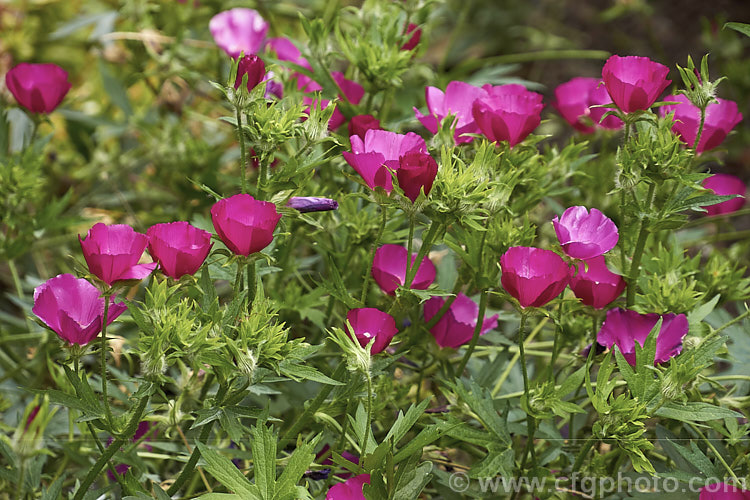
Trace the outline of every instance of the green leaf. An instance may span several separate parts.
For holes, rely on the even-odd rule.
[[[105,63],[99,61],[99,71],[101,75],[102,85],[109,96],[113,104],[122,110],[128,118],[133,112],[127,93],[127,89],[123,86],[119,79],[114,75],[112,73]]]
[[[304,443],[298,444],[289,458],[285,467],[276,484],[276,498],[283,500],[285,499],[294,500],[298,499],[297,484],[303,475],[315,458],[315,454],[313,451],[314,443]]]
[[[684,403],[670,402],[665,404],[655,412],[657,416],[690,423],[707,421],[726,418],[743,418],[742,414],[727,408],[716,406],[708,403],[700,402],[690,402]]]
[[[476,478],[484,478],[495,477],[499,475],[507,477],[512,476],[515,454],[513,449],[500,449],[494,446],[491,446],[486,457],[480,462],[474,465],[469,472],[469,477]]]
[[[422,430],[417,436],[398,451],[394,457],[394,463],[398,463],[406,459],[413,454],[422,452],[422,448],[438,439],[443,433],[442,427],[435,425],[431,425],[422,429]]]
[[[277,440],[272,430],[263,423],[260,422],[252,428],[253,441],[252,445],[253,469],[254,471],[255,483],[260,493],[261,498],[268,500],[274,499],[276,479],[276,448]]]
[[[728,28],[732,29],[749,37],[750,37],[750,24],[734,22],[726,22],[722,29]]]
[[[279,364],[279,372],[288,377],[297,381],[305,380],[309,380],[329,385],[344,385],[344,383],[335,380],[325,375],[315,368],[309,365],[296,364],[293,360],[287,358]]]
[[[403,473],[399,478],[396,485],[396,490],[393,496],[393,500],[412,500],[418,498],[425,486],[429,483],[432,478],[431,472],[433,467],[432,462],[424,462],[415,468],[410,468]]]
[[[393,443],[396,444],[401,440],[423,414],[429,403],[430,399],[429,398],[416,405],[412,404],[407,411],[406,414],[400,411],[395,422],[384,439],[386,441],[393,437]]]
[[[454,389],[461,399],[463,399],[480,420],[483,426],[492,433],[503,443],[510,445],[511,440],[507,427],[506,419],[500,416],[494,406],[494,402],[488,389],[481,387],[472,380],[469,380],[467,389],[462,381],[458,381],[454,384],[450,384]]]
[[[235,465],[226,457],[201,442],[197,441],[196,445],[200,451],[205,463],[204,467],[218,482],[244,499],[255,500],[260,500],[266,497],[261,497],[256,486],[249,482]]]

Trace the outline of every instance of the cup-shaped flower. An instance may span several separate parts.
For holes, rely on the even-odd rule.
[[[597,336],[597,342],[605,347],[612,348],[615,344],[629,363],[634,366],[636,360],[635,349],[635,341],[643,347],[649,334],[661,316],[662,324],[656,340],[656,347],[655,364],[663,363],[682,352],[682,340],[689,330],[689,325],[685,315],[672,313],[661,315],[653,313],[647,314],[641,314],[635,311],[618,308],[608,310],[606,318]]]
[[[750,490],[746,490],[724,483],[711,483],[700,489],[699,500],[750,500]]]
[[[731,199],[714,205],[702,207],[707,210],[708,215],[712,216],[732,213],[742,208],[745,203],[746,186],[742,179],[730,174],[715,174],[703,180],[702,184],[704,188],[712,190],[717,195],[740,195],[741,197]]]
[[[608,218],[598,209],[592,208],[590,212],[584,206],[576,206],[567,208],[560,218],[556,216],[553,220],[554,228],[561,246],[568,256],[578,259],[589,259],[602,255],[612,249],[617,244],[619,237],[618,229],[612,220]]]
[[[156,262],[138,264],[148,242],[148,237],[135,231],[131,226],[123,224],[107,225],[98,222],[89,230],[85,239],[79,238],[83,253],[90,272],[107,284],[111,286],[114,282],[124,280],[141,280],[148,276],[157,266]]]
[[[511,247],[501,256],[500,263],[502,271],[501,282],[504,289],[512,296],[517,299],[522,307],[541,307],[559,295],[569,283],[573,268],[564,262],[560,256],[552,251],[538,248],[526,247]]]
[[[376,250],[371,271],[375,281],[386,294],[393,295],[397,288],[405,284],[407,263],[407,249],[403,246],[392,244],[385,244]],[[409,288],[423,290],[428,288],[434,281],[436,274],[435,265],[425,255]],[[411,257],[411,264],[415,266],[416,252]]]
[[[361,139],[364,140],[367,131],[372,129],[377,130],[381,130],[380,121],[373,116],[368,114],[363,115],[357,115],[352,117],[348,125],[349,136],[357,136]]]
[[[273,239],[273,233],[281,217],[273,203],[254,199],[250,194],[239,194],[220,200],[211,207],[211,216],[214,227],[221,240],[234,254],[247,256],[260,251],[270,244]]]
[[[487,96],[476,99],[472,106],[472,114],[478,127],[484,136],[493,142],[507,141],[512,148],[523,140],[541,123],[541,111],[543,107],[542,95],[525,89],[522,85],[514,84],[495,86],[486,85],[482,88],[487,92]]]
[[[287,202],[286,206],[297,210],[302,213],[325,211],[329,211],[338,209],[338,202],[332,199],[319,197],[291,197]]]
[[[646,57],[630,56],[622,57],[614,54],[606,62],[602,71],[602,77],[605,86],[613,102],[625,113],[649,109],[671,81],[666,79],[669,72],[669,68]]]
[[[576,297],[580,299],[583,304],[599,309],[604,308],[620,296],[626,286],[626,282],[622,276],[611,272],[606,265],[604,256],[600,256],[578,263],[578,273],[570,279],[570,287]]]
[[[607,108],[590,107],[592,106],[609,104],[613,102],[599,78],[576,77],[569,81],[558,86],[555,90],[555,96],[556,100],[553,105],[565,120],[577,130],[583,133],[593,133],[597,127],[608,129],[620,129],[624,123],[618,118],[611,115],[602,119],[608,110]],[[592,126],[583,122],[581,118],[590,118],[594,125]]]
[[[34,113],[51,113],[60,104],[71,87],[68,78],[68,73],[60,67],[50,63],[44,64],[20,63],[8,71],[5,78],[7,87],[20,105]]]
[[[266,34],[269,28],[268,24],[256,10],[245,8],[234,8],[215,15],[209,22],[209,28],[216,44],[231,57],[237,59],[241,53],[248,55],[257,53],[264,43]]]
[[[449,308],[445,313],[430,330],[437,343],[440,347],[448,347],[456,349],[470,342],[473,336],[477,323],[479,307],[474,301],[460,292]],[[424,319],[428,322],[435,316],[445,303],[445,299],[440,297],[432,297],[424,304]],[[480,336],[497,327],[498,314],[483,319]]]
[[[247,75],[247,88],[248,92],[252,91],[266,77],[265,64],[258,56],[254,54],[242,56],[239,62],[236,79],[234,86],[235,90],[239,88],[242,82],[244,75]]]
[[[398,183],[406,196],[414,203],[423,189],[426,196],[429,196],[438,168],[437,162],[429,154],[417,151],[411,151],[400,157],[397,173]]]
[[[345,481],[346,482],[336,484],[329,489],[326,495],[326,500],[366,500],[363,491],[364,484],[370,484],[370,474],[361,474],[350,478]]]
[[[374,340],[370,353],[375,354],[382,352],[390,343],[393,338],[398,332],[396,327],[395,320],[392,316],[375,308],[359,308],[350,310],[347,314],[347,322],[350,324],[355,337],[359,343],[364,349],[370,342]],[[347,331],[350,335],[351,333],[347,327]]]
[[[699,153],[710,150],[720,145],[732,129],[742,120],[743,116],[739,111],[736,103],[729,100],[717,99],[718,102],[709,104],[706,110],[704,126],[696,151]],[[664,100],[680,103],[673,105],[667,105],[660,108],[660,114],[665,117],[669,112],[674,112],[674,124],[672,129],[690,148],[694,145],[700,124],[700,109],[690,102],[687,96],[680,94],[667,96]]]
[[[164,275],[177,279],[185,275],[195,274],[205,260],[212,247],[211,238],[211,233],[195,227],[184,221],[157,224],[149,228],[147,232],[148,240],[148,251],[160,267]]]
[[[265,48],[266,50],[275,54],[276,58],[282,61],[288,61],[297,64],[311,70],[311,67],[305,58],[301,56],[301,53],[297,47],[288,39],[284,37],[278,37],[276,38],[271,38],[266,41]]]
[[[71,344],[86,345],[98,335],[102,328],[105,300],[98,289],[87,280],[77,278],[70,274],[62,274],[48,280],[34,290],[34,305],[31,311],[39,318],[62,339]],[[110,305],[107,316],[107,324],[111,324],[119,315],[126,310],[126,305],[121,302],[114,302],[114,298],[110,297]]]
[[[401,46],[400,50],[409,51],[413,50],[418,44],[421,38],[422,30],[417,27],[419,26],[413,23],[409,23],[406,29],[405,35],[412,34],[410,38]]]
[[[370,188],[374,190],[378,186],[383,188],[389,194],[392,190],[392,178],[389,170],[398,170],[400,164],[399,159],[410,151],[427,152],[425,140],[411,131],[404,135],[388,131],[371,129],[366,132],[364,141],[357,136],[350,136],[352,152],[343,152],[344,158],[362,177]]]
[[[454,139],[458,144],[471,142],[474,138],[465,134],[479,133],[480,131],[474,119],[472,108],[474,101],[481,97],[487,97],[487,93],[484,89],[459,81],[452,81],[447,86],[445,92],[435,87],[426,87],[425,94],[429,115],[424,115],[414,107],[414,111],[417,118],[431,133],[436,134],[440,124],[447,116],[452,115],[456,117]]]

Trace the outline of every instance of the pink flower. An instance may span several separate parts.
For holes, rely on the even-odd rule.
[[[21,106],[35,113],[51,113],[62,101],[72,86],[68,80],[68,73],[60,67],[54,64],[42,64],[20,63],[8,71],[5,78],[7,87]]]
[[[558,86],[555,90],[556,101],[553,105],[565,120],[577,130],[583,133],[593,133],[596,127],[608,129],[620,129],[623,124],[619,118],[610,115],[602,121],[602,118],[609,108],[594,108],[590,106],[610,104],[612,101],[606,89],[601,83],[601,79],[578,77]],[[589,126],[580,120],[586,116],[594,122],[594,126]]]
[[[138,263],[148,242],[147,236],[137,232],[131,227],[125,224],[107,225],[98,222],[88,232],[85,240],[79,236],[81,247],[90,272],[106,283],[111,286],[114,282],[124,280],[141,280],[148,276],[157,266],[156,262],[142,264]]]
[[[407,249],[403,246],[391,244],[385,244],[376,250],[371,271],[373,278],[378,285],[386,294],[393,295],[396,289],[405,284],[407,261]],[[417,271],[410,288],[423,290],[428,288],[434,281],[436,274],[435,267],[428,257],[424,257]],[[416,253],[414,253],[410,263],[415,266]]]
[[[589,259],[602,255],[612,249],[617,244],[619,237],[618,230],[615,224],[598,209],[592,208],[590,212],[583,206],[575,206],[566,209],[560,218],[556,216],[552,221],[559,241],[565,253],[572,258],[581,259]]]
[[[498,86],[485,85],[483,88],[488,95],[475,100],[472,106],[472,113],[477,125],[481,131],[492,142],[508,141],[511,148],[523,140],[539,125],[541,120],[542,100],[542,95],[527,90],[521,85],[513,84]]]
[[[578,273],[570,279],[570,287],[573,292],[584,304],[598,309],[602,309],[618,298],[626,287],[626,283],[622,276],[611,272],[607,267],[604,256],[598,256],[577,264]]]
[[[437,343],[440,347],[448,347],[456,349],[471,341],[476,327],[479,310],[479,306],[471,299],[460,292],[447,311],[430,330]],[[446,301],[442,297],[432,297],[424,305],[424,315],[425,321],[429,322],[437,313]],[[484,335],[488,331],[497,327],[498,314],[488,318],[483,319],[480,335]]]
[[[240,59],[234,88],[238,89],[245,74],[248,76],[247,83],[247,88],[248,92],[252,91],[260,82],[264,80],[266,75],[265,68],[265,63],[255,54],[246,55]]]
[[[697,149],[698,153],[710,150],[720,145],[732,129],[742,120],[743,116],[739,111],[736,103],[728,100],[718,99],[718,103],[712,103],[707,106],[703,131]],[[675,101],[681,104],[667,105],[660,108],[660,116],[666,116],[669,112],[674,112],[674,123],[672,130],[691,148],[694,144],[700,124],[700,109],[692,104],[684,94],[666,96],[665,101]]]
[[[422,30],[417,27],[419,26],[413,23],[409,23],[406,29],[406,34],[413,33],[412,35],[406,43],[404,43],[400,50],[409,51],[413,50],[418,44],[421,38]]]
[[[501,282],[504,289],[512,296],[517,299],[522,307],[541,307],[559,295],[568,284],[573,268],[566,264],[560,256],[552,251],[543,249],[527,247],[512,247],[499,259],[502,271]]]
[[[369,130],[380,130],[381,128],[379,120],[368,114],[363,115],[357,115],[352,117],[348,125],[349,136],[358,136],[360,139],[364,140],[366,132]]]
[[[273,203],[264,201],[256,200],[249,194],[239,194],[220,200],[214,204],[211,210],[212,221],[217,233],[226,246],[235,254],[247,256],[260,251],[270,244],[273,239],[273,233],[281,217]]]
[[[209,27],[216,44],[230,56],[236,60],[242,52],[246,55],[256,54],[263,45],[269,26],[256,10],[244,8],[234,8],[216,15],[210,20]]]
[[[147,230],[149,252],[160,267],[164,275],[177,279],[187,274],[192,276],[201,267],[212,247],[211,238],[211,233],[197,228],[184,221],[156,224]]]
[[[702,184],[704,188],[712,190],[717,195],[741,195],[742,197],[731,199],[714,205],[702,207],[706,209],[709,216],[712,216],[732,213],[742,208],[745,203],[746,185],[740,178],[727,174],[714,174],[704,180]]]
[[[373,190],[378,186],[384,188],[389,194],[392,190],[392,179],[389,170],[398,170],[400,157],[411,151],[427,152],[425,140],[411,131],[404,135],[382,130],[367,130],[364,141],[357,136],[350,136],[352,152],[343,152],[344,158],[350,166],[362,176],[368,186]]]
[[[350,310],[347,314],[347,322],[350,324],[355,337],[362,347],[366,347],[374,338],[374,340],[371,350],[372,355],[382,352],[390,343],[393,338],[398,332],[396,327],[394,318],[390,315],[374,308],[359,308]],[[347,327],[347,333],[352,334]]]
[[[448,84],[444,94],[440,89],[433,87],[426,87],[425,92],[427,106],[430,114],[425,116],[414,107],[416,118],[432,133],[437,134],[440,122],[446,117],[453,114],[456,118],[454,138],[457,144],[471,142],[474,138],[462,134],[481,133],[472,113],[472,106],[475,100],[481,97],[487,97],[487,90],[459,81],[453,81]]]
[[[423,189],[425,196],[429,196],[435,178],[437,174],[438,166],[433,157],[428,154],[417,151],[409,151],[399,158],[399,167],[397,171],[397,175],[398,183],[406,196],[414,203]]]
[[[34,305],[31,311],[39,318],[62,339],[71,344],[85,345],[92,341],[101,331],[105,302],[98,289],[86,280],[76,278],[70,274],[62,274],[48,280],[34,290]],[[111,324],[119,315],[126,310],[126,305],[121,302],[115,303],[114,298],[110,296],[110,304],[107,317],[107,324]]]
[[[689,330],[688,320],[684,314],[677,315],[672,313],[661,315],[653,313],[647,314],[640,314],[635,311],[618,308],[608,310],[606,318],[597,336],[597,342],[605,347],[612,348],[615,344],[629,363],[634,366],[636,360],[635,351],[635,342],[643,346],[648,336],[660,317],[662,318],[662,324],[656,340],[656,349],[655,364],[662,363],[679,354],[682,349],[682,340]]]
[[[326,211],[329,211],[338,209],[338,203],[336,200],[319,197],[291,197],[286,204],[287,207],[293,208],[302,213]]]
[[[305,58],[301,56],[301,53],[297,47],[288,39],[284,37],[279,37],[277,38],[271,38],[266,41],[265,49],[275,54],[277,59],[294,63],[311,70],[311,67]]]
[[[614,54],[606,62],[602,71],[602,79],[611,98],[621,111],[628,113],[639,110],[645,110],[651,107],[659,96],[672,81],[666,79],[669,72],[669,68],[659,63],[652,61],[646,57],[629,56],[623,57]]]
[[[724,483],[714,483],[704,486],[700,491],[699,500],[750,500],[750,491],[741,489]]]
[[[366,500],[363,491],[364,484],[370,484],[370,474],[361,474],[350,478],[345,481],[346,482],[336,484],[329,489],[326,495],[326,500]]]

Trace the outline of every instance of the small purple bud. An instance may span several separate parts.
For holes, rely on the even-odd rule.
[[[325,211],[329,211],[338,209],[338,202],[332,199],[317,197],[291,197],[286,206],[297,210],[302,213]]]

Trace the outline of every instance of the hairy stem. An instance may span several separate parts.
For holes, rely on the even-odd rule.
[[[642,218],[631,265],[627,283],[627,298],[626,302],[628,309],[634,305],[637,283],[640,273],[641,262],[647,239],[649,234],[648,229],[648,223],[645,218]],[[648,200],[648,211],[652,208],[656,184],[652,183],[649,187],[647,198]]]

